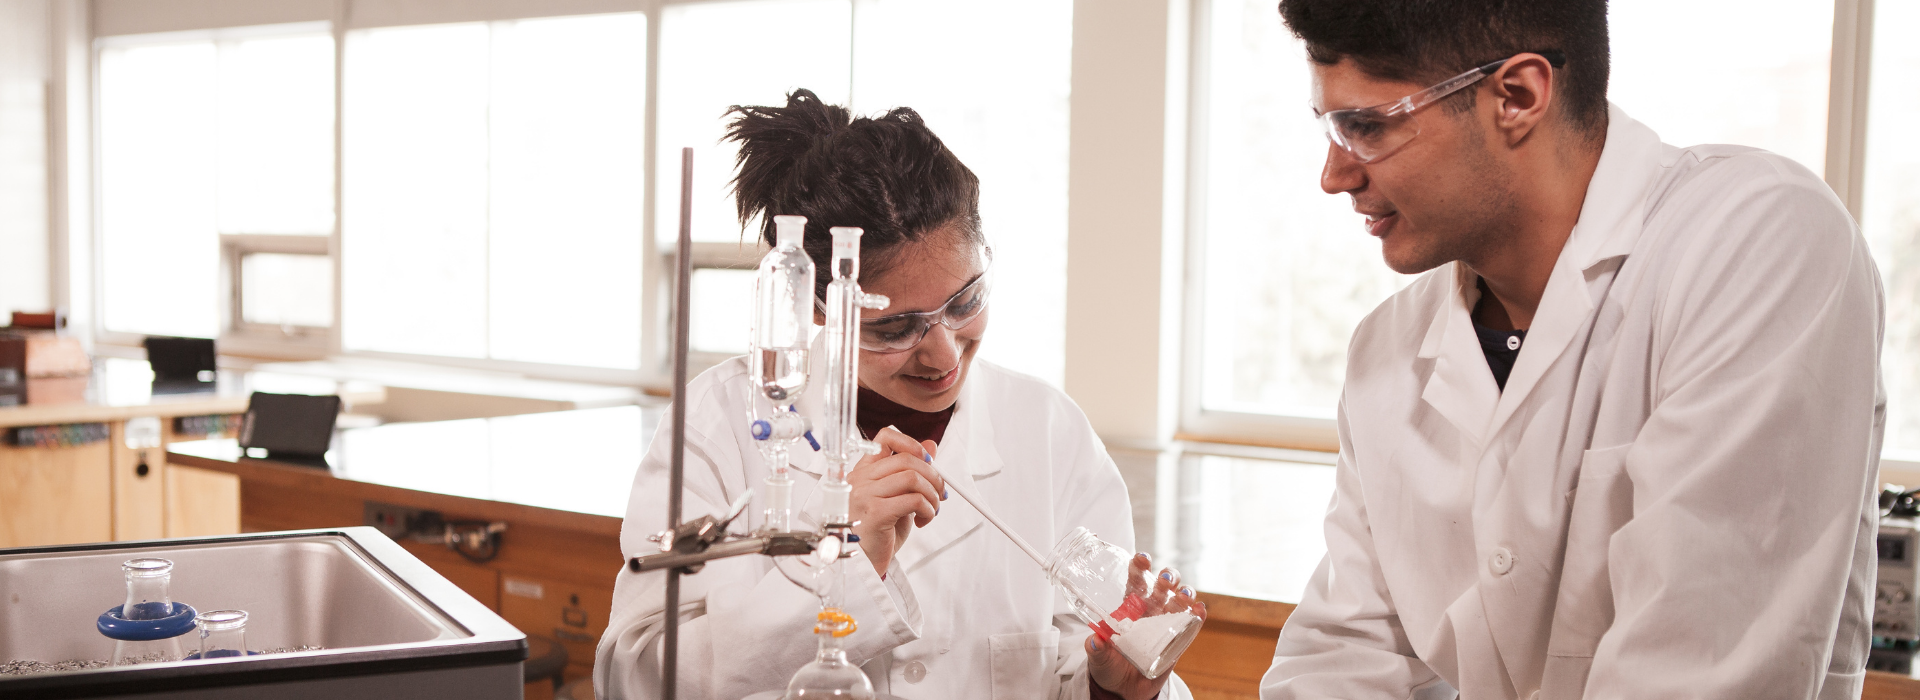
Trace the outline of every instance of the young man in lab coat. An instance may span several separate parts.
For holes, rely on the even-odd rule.
[[[1884,296],[1865,243],[1841,203],[1815,173],[1777,154],[1736,146],[1673,147],[1605,100],[1608,53],[1604,0],[1283,0],[1282,18],[1307,44],[1315,80],[1312,101],[1332,140],[1321,180],[1325,192],[1349,195],[1395,271],[1427,274],[1375,310],[1354,332],[1340,414],[1337,489],[1325,522],[1328,553],[1280,637],[1262,698],[1833,698],[1858,697],[1867,653],[1877,511],[1872,505],[1885,402],[1877,378]],[[1712,79],[1712,66],[1674,66],[1674,81]]]

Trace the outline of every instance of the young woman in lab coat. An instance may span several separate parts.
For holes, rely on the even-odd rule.
[[[799,89],[783,107],[736,107],[729,138],[741,146],[735,189],[743,221],[765,220],[764,238],[773,242],[772,215],[808,216],[804,246],[818,268],[816,296],[829,281],[829,226],[862,227],[862,288],[889,297],[892,305],[862,319],[858,421],[864,434],[884,448],[849,472],[859,548],[845,561],[844,609],[858,621],[858,631],[844,640],[849,658],[864,669],[882,698],[1187,698],[1185,687],[1170,673],[1150,682],[1073,616],[1040,569],[945,485],[939,474],[964,474],[984,501],[1026,539],[1045,550],[1078,526],[1122,547],[1132,547],[1131,509],[1123,480],[1083,414],[1065,394],[1043,382],[975,358],[990,323],[991,257],[978,215],[978,180],[909,108],[860,119]],[[784,689],[792,673],[815,657],[817,597],[788,581],[765,556],[718,559],[682,581],[678,680],[681,698],[734,698]],[[722,512],[743,492],[760,487],[770,471],[746,429],[751,386],[745,357],[736,357],[698,376],[688,385],[684,508],[689,517]],[[659,691],[664,577],[621,570],[611,620],[598,648],[594,682],[601,698],[654,697]],[[656,438],[637,473],[622,536],[626,553],[649,551],[647,536],[665,527],[670,440]],[[798,526],[814,527],[815,488],[825,463],[819,453],[802,446],[792,454]],[[821,426],[825,352],[815,349],[812,380],[797,407]],[[1157,580],[1174,605],[1206,613],[1170,569]]]

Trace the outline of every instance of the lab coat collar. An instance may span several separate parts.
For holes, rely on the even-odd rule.
[[[1453,278],[1448,292],[1430,325],[1419,356],[1434,363],[1422,393],[1422,399],[1478,444],[1483,444],[1487,426],[1499,398],[1497,387],[1491,384],[1488,370],[1470,316],[1470,310],[1478,298],[1478,291],[1472,282],[1475,278],[1463,263],[1454,262],[1449,276]]]
[[[1497,431],[1511,417],[1587,323],[1596,303],[1596,287],[1590,283],[1596,267],[1609,259],[1627,256],[1643,231],[1647,196],[1661,175],[1661,143],[1653,131],[1610,104],[1608,134],[1582,206],[1581,213],[1559,257],[1503,393],[1499,397],[1489,432]]]
[[[1462,263],[1452,263],[1452,287],[1436,310],[1418,354],[1435,362],[1421,398],[1480,445],[1509,419],[1575,337],[1596,303],[1590,292],[1589,273],[1604,262],[1627,255],[1639,238],[1646,209],[1645,198],[1660,174],[1662,145],[1653,131],[1610,104],[1608,132],[1602,154],[1586,194],[1580,216],[1560,254],[1527,337],[1503,392],[1493,382],[1469,314],[1479,297],[1477,276]]]

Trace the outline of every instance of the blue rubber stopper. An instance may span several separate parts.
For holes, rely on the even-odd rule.
[[[151,641],[168,639],[192,632],[196,627],[195,618],[197,613],[193,607],[181,602],[173,602],[171,616],[152,620],[127,620],[122,617],[123,606],[116,606],[101,614],[97,620],[97,630],[106,637],[120,641]]]

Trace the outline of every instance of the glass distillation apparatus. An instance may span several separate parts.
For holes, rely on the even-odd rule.
[[[802,246],[806,217],[797,216],[775,216],[776,245],[761,261],[756,278],[756,299],[749,350],[750,373],[755,396],[750,396],[749,430],[772,473],[765,479],[765,532],[792,531],[792,483],[788,454],[795,441],[803,437],[818,450],[807,420],[794,406],[808,384],[811,318],[815,268]]]
[[[748,426],[772,472],[766,480],[766,523],[751,537],[731,537],[726,528],[747,506],[744,496],[723,517],[701,516],[650,537],[662,551],[630,558],[628,565],[635,572],[662,570],[695,573],[711,559],[748,554],[772,555],[777,568],[792,581],[818,596],[821,604],[813,631],[818,637],[819,655],[792,678],[785,697],[796,699],[826,697],[866,700],[875,697],[870,681],[846,656],[840,640],[857,630],[857,622],[840,605],[843,560],[852,554],[847,544],[857,542],[849,512],[851,488],[845,476],[862,457],[879,452],[879,446],[862,438],[857,425],[858,328],[860,309],[884,309],[890,302],[883,296],[864,293],[858,288],[860,228],[833,228],[832,280],[825,294],[827,391],[823,400],[825,417],[818,441],[794,405],[808,384],[808,332],[812,311],[814,266],[801,248],[805,217],[775,216],[776,244],[760,264],[749,364],[754,387]],[[820,483],[821,526],[815,531],[794,531],[788,453],[795,440],[803,439],[826,456],[827,467]]]
[[[884,309],[891,303],[886,297],[863,292],[858,285],[860,227],[832,227],[832,277],[825,294],[827,373],[823,451],[827,462],[820,485],[824,536],[819,550],[824,554],[856,539],[851,533],[849,472],[863,457],[880,452],[879,446],[863,438],[856,423],[860,309]],[[819,642],[817,658],[799,670],[789,683],[786,700],[831,697],[865,700],[875,697],[866,675],[846,657],[840,640],[857,629],[856,621],[841,609],[844,557],[837,551],[819,558],[826,570],[815,576],[816,585],[810,588],[822,599],[814,630]]]

